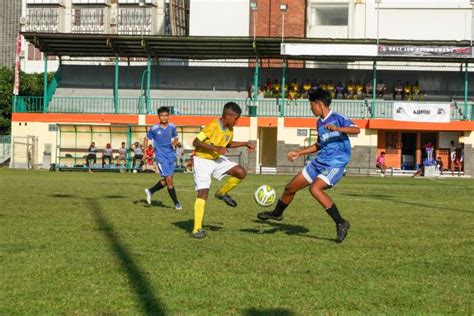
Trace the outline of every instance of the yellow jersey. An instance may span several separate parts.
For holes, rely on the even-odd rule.
[[[207,125],[204,128],[197,136],[198,140],[206,144],[222,147],[226,147],[232,142],[233,136],[233,128],[223,128],[221,124],[220,119],[215,119]],[[220,156],[217,152],[203,148],[197,147],[195,150],[195,156],[206,159],[215,160]]]

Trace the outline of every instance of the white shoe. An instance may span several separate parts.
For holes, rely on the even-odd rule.
[[[147,204],[150,205],[151,205],[151,203],[152,193],[148,190],[150,189],[145,189]]]

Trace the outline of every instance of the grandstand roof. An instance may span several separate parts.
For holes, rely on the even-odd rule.
[[[474,62],[472,57],[434,56],[351,56],[349,50],[346,56],[311,56],[305,55],[288,57],[281,54],[281,38],[257,37],[255,43],[252,37],[204,37],[200,36],[186,37],[148,35],[144,36],[104,34],[41,33],[25,32],[21,34],[30,42],[47,55],[78,57],[115,57],[118,53],[119,57],[144,57],[190,59],[252,59],[257,55],[261,58],[280,59],[284,57],[293,60],[361,61],[383,60],[390,61],[456,62]],[[424,41],[390,40],[382,39],[378,42],[382,45],[397,45],[452,47],[470,48],[470,41]],[[360,44],[375,45],[376,41],[372,39],[285,38],[285,43],[306,44]]]

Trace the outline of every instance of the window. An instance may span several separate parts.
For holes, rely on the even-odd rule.
[[[297,136],[300,137],[307,137],[308,133],[307,129],[297,129]]]
[[[348,26],[348,16],[349,8],[347,3],[343,4],[318,4],[312,7],[311,22],[312,25],[327,26]]]
[[[49,124],[48,127],[48,131],[50,132],[54,132],[58,130],[58,128],[57,124]]]

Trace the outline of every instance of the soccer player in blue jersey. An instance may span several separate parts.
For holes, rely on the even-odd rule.
[[[342,178],[344,174],[345,166],[349,163],[351,155],[351,145],[347,134],[358,134],[361,130],[351,120],[337,113],[331,111],[329,107],[331,103],[331,98],[329,92],[321,89],[316,89],[309,92],[309,98],[311,109],[314,115],[319,118],[317,121],[317,126],[318,138],[316,143],[309,147],[299,151],[293,151],[288,153],[288,160],[295,161],[298,157],[317,152],[315,158],[306,165],[303,170],[296,175],[287,185],[274,210],[260,213],[256,216],[262,220],[266,220],[271,219],[279,221],[283,220],[283,212],[292,201],[296,192],[310,185],[310,191],[313,196],[323,207],[336,224],[336,231],[337,233],[336,242],[342,242],[345,238],[350,226],[349,221],[345,220],[340,214],[338,209],[330,197],[323,191],[333,186]]]
[[[182,207],[178,200],[174,186],[173,177],[175,166],[175,153],[174,149],[179,141],[175,124],[169,123],[169,107],[160,107],[158,110],[158,115],[160,122],[149,129],[144,140],[144,147],[147,148],[148,143],[148,139],[153,140],[155,151],[155,159],[160,173],[163,178],[154,185],[153,187],[145,189],[147,203],[151,206],[152,195],[166,186],[169,194],[174,204],[174,208],[181,211]]]

